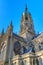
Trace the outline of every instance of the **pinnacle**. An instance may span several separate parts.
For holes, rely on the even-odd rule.
[[[29,11],[28,10],[27,3],[25,7],[25,12]]]
[[[12,24],[12,20],[11,19],[10,26],[14,26]]]
[[[3,27],[2,32],[1,34],[4,35],[4,29]]]

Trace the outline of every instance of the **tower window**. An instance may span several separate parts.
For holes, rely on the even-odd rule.
[[[26,15],[25,19],[28,20],[28,17]]]

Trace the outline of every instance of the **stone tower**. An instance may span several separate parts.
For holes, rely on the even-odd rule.
[[[26,39],[26,42],[28,39],[28,41],[33,38],[33,37],[35,34],[33,22],[30,12],[28,12],[28,9],[26,4],[25,10],[22,16],[21,23],[20,36]]]

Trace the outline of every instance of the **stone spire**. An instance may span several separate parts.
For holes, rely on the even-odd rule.
[[[30,12],[28,12],[28,9],[26,4],[25,11],[23,13],[21,21],[21,24],[20,35],[25,38],[26,37],[27,37],[30,33],[32,36],[35,35],[33,22]],[[28,32],[28,35],[27,34]]]
[[[4,34],[4,29],[3,27],[1,34],[2,37]]]
[[[12,19],[9,26],[9,30],[12,31],[13,31],[13,28]]]
[[[12,19],[10,23],[9,29],[12,33],[13,29]]]
[[[26,3],[25,10],[25,14],[29,13],[28,12],[28,8]]]
[[[10,23],[10,24],[7,29],[7,33],[6,31],[7,35],[10,35],[13,31],[12,19]]]

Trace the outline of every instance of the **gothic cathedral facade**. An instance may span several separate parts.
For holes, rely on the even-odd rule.
[[[34,26],[31,14],[30,13],[29,11],[28,13],[28,9],[26,5],[24,13],[22,14],[20,31],[19,35],[18,35],[13,32],[13,29],[12,20],[8,28],[7,29],[6,33],[4,33],[4,29],[3,29],[1,34],[0,35],[0,65],[43,65],[43,33],[38,34],[38,35],[35,33]]]

